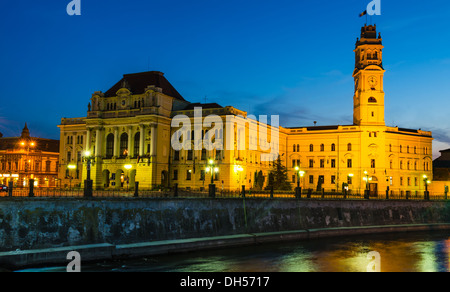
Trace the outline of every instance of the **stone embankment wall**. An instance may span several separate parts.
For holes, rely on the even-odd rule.
[[[191,199],[102,199],[95,200],[73,199],[57,199],[24,198],[0,200],[0,251],[6,251],[82,245],[99,243],[122,244],[233,235],[329,228],[418,224],[450,223],[450,204],[443,202],[392,201],[314,201],[282,199]]]

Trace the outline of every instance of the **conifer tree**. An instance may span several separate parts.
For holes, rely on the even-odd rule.
[[[267,189],[269,189],[273,186],[275,191],[276,190],[283,190],[288,191],[292,190],[292,188],[291,184],[288,180],[288,172],[286,167],[282,164],[281,158],[279,155],[278,158],[273,164],[272,170],[270,171]]]

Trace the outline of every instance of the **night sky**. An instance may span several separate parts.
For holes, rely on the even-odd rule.
[[[165,0],[161,1],[147,0],[81,0],[81,16],[70,16],[65,12],[70,0],[44,1],[3,1],[0,22],[1,45],[0,50],[0,131],[5,136],[18,136],[27,121],[32,136],[59,139],[58,125],[62,117],[84,117],[92,94],[96,91],[106,91],[126,74],[147,71],[161,71],[186,100],[193,102],[216,102],[223,106],[230,105],[253,114],[280,115],[281,126],[312,126],[315,120],[320,125],[353,124],[353,92],[354,46],[367,17],[358,18],[371,0],[326,1],[286,0],[226,0]],[[383,39],[384,51],[386,106],[386,125],[434,131],[434,153],[450,147],[450,30],[448,25],[450,2],[442,0],[424,1],[382,1],[382,15],[368,18],[368,24],[376,23]]]

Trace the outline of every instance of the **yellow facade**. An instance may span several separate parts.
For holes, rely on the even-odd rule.
[[[59,153],[59,141],[48,139],[31,137],[26,123],[20,137],[3,138],[0,134],[0,184],[8,185],[11,181],[15,188],[30,187],[30,180],[34,180],[34,186],[41,188],[52,187],[56,187],[58,183]]]
[[[211,175],[218,190],[238,190],[243,184],[248,189],[255,185],[256,173],[262,172],[266,185],[273,162],[261,158],[268,153],[275,158],[279,155],[289,171],[288,175],[293,187],[298,184],[305,189],[339,191],[348,184],[348,190],[360,193],[369,188],[372,194],[384,194],[388,187],[391,194],[406,195],[407,191],[412,196],[425,190],[423,175],[432,180],[432,132],[385,126],[385,113],[384,70],[382,60],[383,46],[381,36],[376,34],[376,26],[364,26],[356,43],[354,76],[355,82],[353,124],[319,127],[277,128],[247,117],[247,113],[232,107],[225,107],[215,104],[191,104],[181,97],[160,72],[147,72],[127,75],[106,93],[98,92],[93,94],[86,118],[61,120],[61,169],[60,174],[63,179],[75,152],[78,158],[83,150],[89,150],[94,157],[91,173],[95,189],[134,187],[134,182],[139,182],[139,187],[146,189],[159,189],[177,184],[181,188],[197,190],[206,189],[211,182]],[[193,126],[196,122],[194,110],[197,106],[202,108],[201,128],[190,128],[192,139],[196,130],[206,133],[214,127],[207,124],[208,116],[214,115],[220,117],[224,125],[222,132],[217,132],[215,139],[230,147],[222,150],[208,150],[203,148],[174,150],[170,139],[182,128],[171,124],[180,116],[186,116]],[[231,116],[241,120],[245,128],[226,128],[227,120]],[[82,174],[77,178],[80,185],[86,177],[86,163],[76,161]],[[263,124],[267,126],[268,137],[261,140],[255,128]],[[70,136],[83,136],[83,144],[65,143]],[[296,166],[305,173],[298,182]],[[236,143],[238,135],[245,147]],[[271,147],[260,147],[263,142]],[[215,164],[211,168],[210,159]]]

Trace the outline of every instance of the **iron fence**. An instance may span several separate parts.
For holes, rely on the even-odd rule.
[[[150,190],[140,189],[136,192],[135,190],[115,189],[93,190],[93,198],[131,198],[135,197],[144,198],[209,198],[213,197],[218,199],[223,198],[242,198],[269,199],[273,198],[282,199],[290,199],[331,200],[409,200],[416,201],[431,200],[433,201],[448,200],[447,194],[430,192],[429,197],[423,192],[397,192],[391,191],[388,195],[379,193],[377,194],[371,194],[367,198],[367,194],[356,192],[349,192],[345,193],[333,191],[327,192],[323,190],[319,192],[311,190],[303,190],[300,196],[294,191],[258,191],[252,190],[228,191],[217,189],[215,194],[211,194],[207,191],[196,191],[174,188],[176,189],[158,190]],[[84,190],[80,188],[63,189],[51,188],[34,188],[31,193],[29,188],[15,188],[11,191],[7,192],[0,192],[0,198],[4,199],[11,198],[29,197],[42,198],[81,198],[85,197]]]

